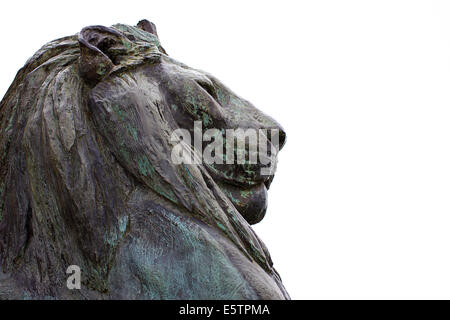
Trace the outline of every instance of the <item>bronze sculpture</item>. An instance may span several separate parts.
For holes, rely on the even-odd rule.
[[[136,27],[119,24],[112,27],[94,26],[84,28],[79,34],[52,41],[40,49],[18,73],[0,106],[0,299],[289,299],[267,251],[250,226],[265,217],[267,190],[274,176],[260,174],[261,163],[174,164],[171,155],[174,143],[169,136],[179,127],[193,133],[193,121],[200,121],[204,128],[234,128],[275,130],[279,133],[280,145],[269,157],[273,162],[285,139],[285,133],[276,122],[233,93],[214,77],[202,71],[192,69],[170,58],[160,44],[154,24],[143,19]],[[81,289],[68,288],[66,271],[69,265],[77,265],[81,271]]]

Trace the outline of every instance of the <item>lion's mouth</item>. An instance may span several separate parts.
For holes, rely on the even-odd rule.
[[[242,171],[243,167],[232,165],[206,165],[209,172],[220,188],[247,222],[250,224],[255,224],[261,221],[265,215],[267,207],[267,192],[273,179],[274,174],[266,176],[259,174],[261,166],[256,166],[250,170]]]
[[[271,169],[269,170],[270,166],[263,167],[259,164],[238,165],[218,164],[206,164],[209,173],[213,176],[215,180],[219,180],[235,186],[247,188],[264,183],[267,189],[269,188],[274,176],[274,172],[276,168],[276,158],[271,164]],[[271,171],[271,174],[266,174],[267,171]]]
[[[260,183],[250,187],[240,187],[220,181],[217,184],[233,204],[246,221],[250,224],[255,224],[261,221],[265,215],[267,207],[267,188],[265,183]]]

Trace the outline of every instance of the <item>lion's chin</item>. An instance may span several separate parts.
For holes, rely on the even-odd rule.
[[[261,221],[265,215],[267,207],[267,189],[265,183],[261,183],[250,187],[235,186],[227,183],[219,182],[218,184],[222,190],[231,201],[235,207],[243,217],[249,224],[255,224]]]

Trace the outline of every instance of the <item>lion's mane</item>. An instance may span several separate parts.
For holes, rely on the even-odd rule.
[[[61,284],[66,279],[64,272],[71,261],[78,261],[81,268],[90,271],[85,281],[91,290],[101,292],[107,290],[106,280],[118,247],[130,228],[130,194],[138,187],[151,191],[160,206],[173,206],[213,227],[230,239],[239,250],[273,276],[277,277],[266,248],[201,165],[188,165],[176,166],[170,163],[169,142],[170,128],[160,121],[147,138],[161,142],[160,147],[155,148],[138,139],[133,145],[116,145],[113,136],[117,128],[108,128],[108,122],[89,108],[86,97],[92,88],[81,79],[79,67],[80,49],[78,34],[53,41],[42,47],[20,70],[0,105],[0,274],[11,274],[14,281],[18,279],[44,295],[53,293],[43,283]],[[147,63],[164,53],[156,37],[135,27],[116,25],[114,29],[128,36],[135,47],[132,55],[113,72],[124,77],[140,64]],[[12,289],[13,283],[5,280],[0,291],[5,295]],[[137,161],[138,154],[147,156]],[[158,116],[156,109],[152,115]],[[131,114],[127,120],[133,121]]]

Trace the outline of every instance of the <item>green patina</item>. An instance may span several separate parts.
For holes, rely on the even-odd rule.
[[[209,115],[207,106],[203,103],[204,97],[200,94],[194,95],[192,86],[185,83],[184,88],[186,91],[186,100],[191,108],[188,109],[188,112],[194,116],[199,120],[202,120],[202,123],[206,126],[212,124],[212,120],[210,115]]]
[[[146,177],[149,176],[154,176],[155,172],[155,170],[153,166],[150,163],[147,157],[145,156],[140,156],[138,159],[138,165],[139,171],[142,175]]]
[[[127,134],[131,137],[136,141],[138,141],[138,137],[137,130],[130,125],[131,124],[126,124],[126,130]]]
[[[192,188],[193,183],[192,185],[192,181],[194,181],[194,179],[190,171],[186,165],[184,165],[184,168],[186,172],[188,175],[189,179],[187,181]]]
[[[249,190],[241,190],[240,192],[241,196],[245,198],[249,198],[252,194],[253,192]]]
[[[218,222],[216,223],[219,228],[223,231],[227,231],[226,227],[220,222]]]
[[[126,117],[125,118],[126,114],[123,110],[121,110],[119,106],[115,104],[113,104],[112,107],[113,110],[119,118],[120,121],[125,121]]]
[[[162,188],[160,185],[155,185],[154,183],[153,188],[153,189],[161,195],[173,202],[176,203],[178,203],[178,201],[174,193],[170,190]]]
[[[7,132],[12,128],[13,120],[15,115],[16,115],[17,103],[12,109],[12,113],[8,121],[8,124],[4,131]]]
[[[128,223],[128,216],[123,216],[118,218],[118,233],[116,228],[112,228],[105,239],[106,243],[107,243],[112,247],[116,247],[117,245],[121,240],[122,239],[127,227]]]
[[[105,242],[111,246],[111,247],[115,247],[117,244],[119,240],[119,238],[115,229],[109,231],[105,238]]]
[[[154,178],[156,173],[154,168],[146,156],[141,156],[137,158],[138,165],[138,169],[140,173],[145,177],[150,177]],[[152,188],[158,193],[175,203],[179,203],[174,193],[166,188],[152,181]],[[122,136],[117,136],[118,140],[120,141],[119,146],[120,146],[119,150],[121,154],[122,154],[126,161],[130,162],[131,160],[130,154],[127,149],[128,147],[125,141]],[[115,104],[111,106],[113,110],[119,119],[122,123],[126,121],[126,113],[117,105]],[[132,127],[129,123],[126,123],[125,126],[126,133],[136,141],[138,141],[138,133],[136,129]]]
[[[120,150],[121,154],[122,154],[126,161],[130,161],[130,156],[128,152],[125,148],[126,147],[121,147]]]
[[[232,192],[225,189],[223,189],[223,190],[230,199],[235,203],[239,205],[241,205],[241,200],[235,198]]]
[[[10,118],[8,122],[8,124],[6,128],[5,127],[5,132],[7,132],[11,129],[13,121],[14,115],[14,113]]]
[[[157,49],[160,45],[159,39],[154,35],[152,34],[131,26],[122,24],[116,24],[112,26],[122,32],[127,33],[133,36],[137,40],[133,43],[129,42],[128,43],[131,49],[131,45],[146,45],[153,48]]]
[[[97,71],[96,71],[99,76],[103,76],[106,72],[106,67],[104,63],[99,63],[98,66]]]
[[[119,218],[119,231],[122,233],[124,233],[126,230],[128,224],[129,218],[128,216],[122,216],[124,217]]]
[[[212,122],[211,118],[207,113],[203,112],[202,115],[203,125],[207,126],[211,124],[212,124]]]
[[[130,162],[131,158],[124,140],[122,139],[120,139],[119,150],[120,152],[127,162]]]
[[[228,104],[227,103],[226,98],[226,96],[223,91],[219,88],[220,89],[216,89],[217,101],[218,99],[219,104],[224,105]]]
[[[245,279],[236,271],[235,267],[221,250],[217,250],[217,241],[188,220],[180,217],[168,210],[159,207],[155,216],[155,232],[160,235],[159,240],[159,246],[149,245],[139,242],[139,246],[132,247],[130,251],[139,275],[139,284],[144,290],[146,299],[169,299],[182,290],[184,296],[188,299],[238,299],[245,295],[251,294],[250,289],[244,285]],[[177,260],[172,260],[173,254],[167,254],[180,249],[181,247],[185,253],[183,263],[178,263]],[[223,225],[219,223],[218,227],[222,229]],[[185,286],[188,281],[190,286]]]
[[[122,45],[128,50],[129,50],[133,47],[132,46],[130,42],[125,40],[126,39],[122,39]]]
[[[230,108],[231,112],[233,112],[234,116],[239,119],[243,117],[242,115],[244,111],[246,110],[242,108],[242,104],[243,106],[242,100],[234,96],[231,96],[230,100],[230,104],[231,104],[235,106],[234,108]]]
[[[115,104],[111,106],[114,112],[118,117],[121,122],[125,122],[125,129],[128,135],[134,139],[136,141],[138,141],[138,134],[136,128],[133,127],[130,123],[125,120],[127,120],[127,116],[126,112],[121,109],[118,105]]]

